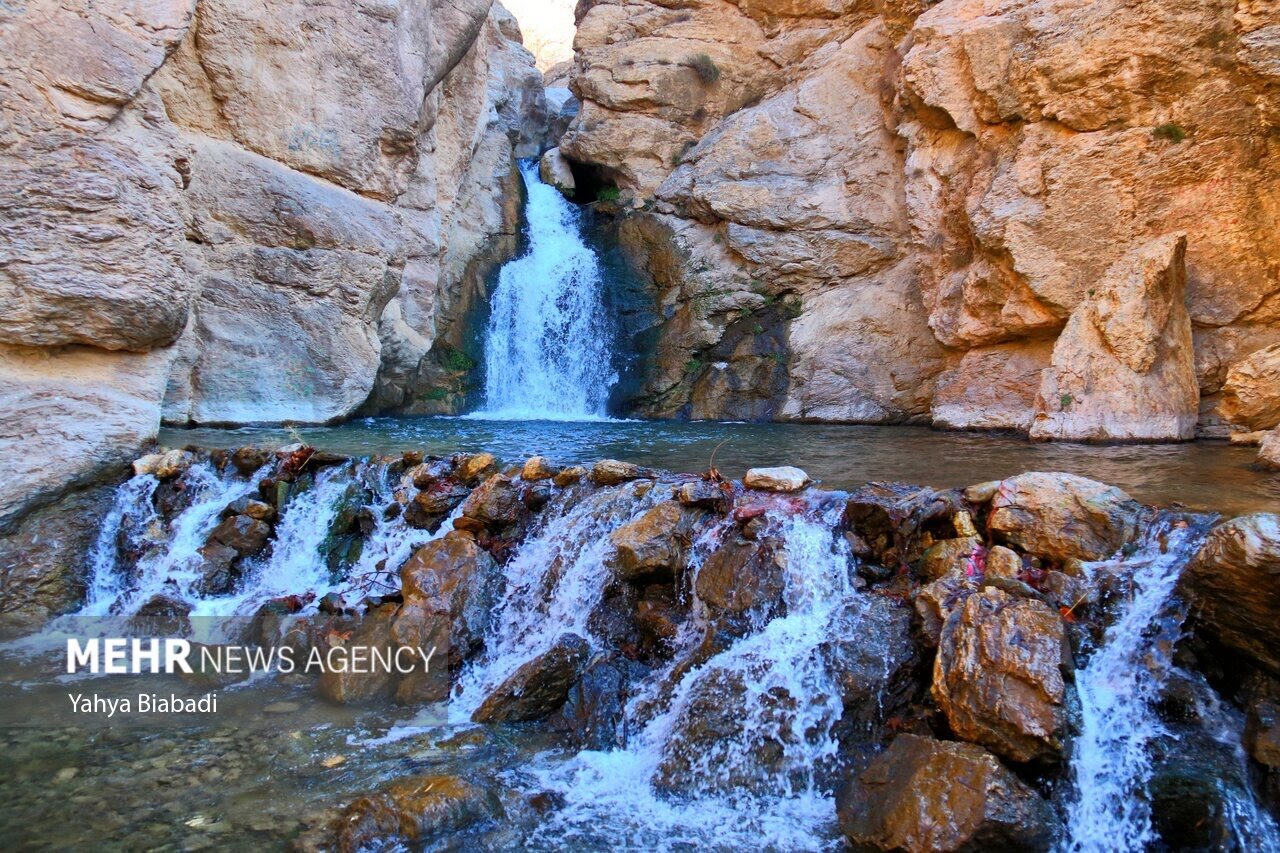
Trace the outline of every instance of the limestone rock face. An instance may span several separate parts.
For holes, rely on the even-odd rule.
[[[540,177],[544,183],[554,186],[563,193],[571,196],[576,188],[576,182],[568,162],[560,152],[560,148],[553,148],[544,153],[540,161]]]
[[[1183,588],[1193,603],[1197,623],[1224,645],[1245,653],[1274,674],[1280,675],[1280,636],[1274,615],[1280,603],[1280,586],[1275,582],[1280,570],[1280,514],[1259,513],[1234,519],[1215,528],[1188,567],[1182,579]]]
[[[1280,424],[1280,345],[1274,345],[1257,351],[1233,366],[1228,373],[1224,384],[1221,408],[1223,417],[1230,423],[1248,430],[1269,429]]]
[[[1258,464],[1265,469],[1280,471],[1280,425],[1266,434],[1262,440],[1259,451]]]
[[[1010,760],[1021,763],[1034,760],[1055,761],[1062,755],[1066,721],[1064,672],[1071,669],[1071,655],[1061,616],[1046,604],[1033,599],[1016,599],[997,589],[983,589],[950,614],[942,628],[934,671],[933,695],[957,736],[977,743]]]
[[[1051,367],[1043,375],[1030,434],[1034,439],[1090,440],[1182,440],[1194,438],[1199,398],[1193,358],[1191,324],[1185,308],[1185,235],[1173,235],[1138,248],[1112,266],[1076,309],[1055,345]]]
[[[1280,343],[1280,281],[1275,275],[1280,186],[1272,135],[1280,78],[1271,59],[1276,16],[1227,3],[945,1],[937,3],[746,2],[611,0],[582,5],[573,86],[584,102],[564,141],[566,153],[645,203],[619,226],[635,267],[654,282],[657,349],[639,404],[645,413],[689,417],[869,421],[932,420],[938,427],[1031,430],[1037,414],[1043,438],[1169,440],[1226,432],[1224,421],[1246,420],[1225,377],[1252,354]],[[762,58],[771,70],[757,98],[735,106],[733,98],[681,101],[688,38],[717,35],[707,57],[737,85]],[[1185,308],[1175,258],[1161,274],[1165,238],[1185,233]],[[1149,277],[1125,291],[1125,267],[1149,269]],[[781,319],[763,311],[757,295],[786,307]],[[658,231],[672,236],[673,250],[653,249]],[[1106,368],[1113,357],[1128,370],[1112,376]],[[1121,308],[1141,291],[1143,307]]]
[[[904,733],[851,782],[838,799],[838,814],[842,831],[856,849],[921,853],[925,851],[984,849],[1050,850],[1061,829],[1050,805],[986,751],[971,744],[943,742]]]
[[[18,512],[52,499],[62,484],[83,485],[109,464],[126,460],[157,432],[162,414],[174,422],[325,421],[350,415],[369,399],[375,408],[400,406],[444,379],[430,368],[435,344],[457,346],[456,321],[479,290],[484,270],[477,258],[499,259],[514,248],[513,158],[538,154],[547,129],[541,80],[509,14],[490,0],[454,3],[372,2],[323,9],[300,0],[258,5],[237,0],[168,0],[139,4],[38,0],[0,11],[0,302],[0,382],[11,427],[0,440],[0,529]]]

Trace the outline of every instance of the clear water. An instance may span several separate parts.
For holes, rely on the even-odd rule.
[[[527,192],[528,251],[502,267],[493,296],[485,343],[485,404],[474,417],[504,419],[534,418],[576,420],[604,418],[609,389],[618,380],[611,365],[610,335],[602,298],[603,282],[599,259],[583,239],[579,211],[554,188],[539,181],[537,162],[528,160],[520,165]]]
[[[538,453],[567,463],[616,458],[667,470],[687,472],[705,471],[712,460],[725,475],[739,477],[748,467],[787,464],[800,466],[829,489],[850,489],[868,481],[899,481],[941,487],[963,486],[1033,470],[1070,472],[1118,486],[1144,502],[1159,505],[1176,503],[1229,515],[1280,509],[1280,474],[1255,471],[1256,450],[1215,442],[1146,446],[1098,446],[1067,444],[1035,444],[1014,436],[939,432],[924,427],[645,421],[563,422],[541,420],[493,422],[458,418],[369,418],[334,427],[299,428],[298,432],[313,446],[354,455],[394,453],[414,448],[437,454],[489,451],[512,463]],[[165,429],[160,441],[170,446],[236,447],[253,443],[280,445],[294,441],[290,433],[275,427],[236,429]]]

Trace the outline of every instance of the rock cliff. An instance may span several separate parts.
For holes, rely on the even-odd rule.
[[[658,294],[657,355],[640,403],[650,413],[886,422],[917,421],[949,428],[1002,428],[1073,440],[1172,440],[1275,427],[1280,389],[1265,355],[1280,341],[1280,254],[1273,238],[1280,213],[1277,107],[1280,102],[1280,10],[1258,0],[1069,2],[1065,0],[944,0],[940,3],[722,0],[580,2],[572,87],[583,104],[560,149],[622,190],[620,235]],[[1164,251],[1180,234],[1186,249]]]
[[[383,408],[443,402],[466,386],[457,365],[461,332],[453,328],[483,286],[484,272],[514,248],[519,191],[514,159],[541,153],[546,115],[542,81],[512,16],[491,0],[452,2],[366,0],[342,6],[236,0],[171,0],[142,4],[33,0],[0,6],[0,295],[0,394],[6,415],[1,444],[0,529],[71,482],[89,482],[105,465],[123,462],[167,420],[177,423],[322,422],[349,416],[362,405]]]

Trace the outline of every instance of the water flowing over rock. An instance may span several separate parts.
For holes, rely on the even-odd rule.
[[[839,805],[842,830],[855,849],[912,852],[993,849],[1051,850],[1062,829],[1048,802],[981,748],[969,744],[941,742],[912,735],[902,735],[843,791]]]
[[[493,297],[485,344],[485,417],[508,418],[582,419],[604,417],[610,388],[617,378],[612,366],[611,331],[604,319],[601,270],[597,256],[583,241],[577,212],[553,186],[540,182],[536,165],[521,165],[528,198],[529,248],[525,255],[503,266]]]

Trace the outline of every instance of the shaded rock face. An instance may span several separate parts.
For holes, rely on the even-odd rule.
[[[71,486],[86,486],[154,437],[162,417],[174,422],[328,421],[350,415],[370,398],[375,408],[403,406],[442,377],[428,369],[437,340],[457,348],[462,332],[453,328],[484,278],[476,259],[514,250],[513,158],[538,154],[546,115],[540,79],[508,13],[488,0],[444,4],[398,2],[319,9],[301,1],[254,5],[237,0],[178,0],[114,9],[98,3],[39,0],[5,12],[0,47],[6,96],[0,109],[0,297],[8,307],[0,324],[0,392],[14,428],[1,439],[0,529]],[[12,444],[22,435],[42,436],[18,454]]]
[[[904,851],[1013,850],[1049,850],[1062,831],[1051,805],[999,763],[995,757],[977,746],[901,734],[889,748],[851,782],[838,798],[838,813],[842,831],[856,850]]]
[[[485,699],[472,716],[473,721],[481,723],[521,722],[543,718],[560,708],[565,702],[571,688],[581,675],[588,661],[590,646],[586,640],[576,635],[566,635],[544,654],[524,664]]]
[[[1274,675],[1280,675],[1280,640],[1274,615],[1280,604],[1280,589],[1275,581],[1280,572],[1280,516],[1270,513],[1260,513],[1234,519],[1214,529],[1184,574],[1181,585],[1192,601],[1194,621],[1200,628],[1225,646],[1243,653],[1254,662]]]
[[[946,428],[1012,429],[1058,439],[1182,440],[1254,418],[1251,384],[1276,397],[1271,373],[1237,369],[1280,341],[1280,288],[1274,275],[1277,181],[1273,103],[1280,86],[1274,62],[1261,58],[1273,43],[1274,15],[1230,3],[987,3],[982,0],[866,4],[609,1],[581,4],[572,86],[583,104],[562,145],[568,158],[595,168],[634,202],[620,230],[636,268],[653,282],[657,352],[638,403],[644,412],[669,416],[933,423]],[[759,296],[791,307],[776,332],[760,315]],[[767,356],[785,365],[779,376],[764,371]],[[1184,232],[1185,250],[1164,244]]]
[[[995,588],[973,595],[948,616],[941,631],[934,671],[933,694],[954,732],[963,739],[975,742],[1010,760],[1021,763],[1034,760],[1055,761],[1061,756],[1066,726],[1066,685],[1063,674],[1071,669],[1071,653],[1062,620],[1056,610],[1037,600],[1015,599]]]

